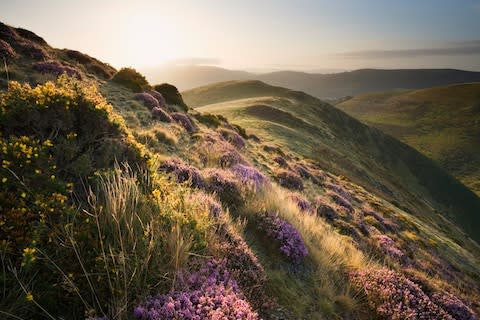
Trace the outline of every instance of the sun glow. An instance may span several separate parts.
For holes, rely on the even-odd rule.
[[[127,49],[128,60],[135,66],[145,66],[156,65],[182,57],[185,50],[180,40],[182,31],[177,23],[173,23],[163,18],[161,20],[156,13],[143,12],[132,15],[125,26],[126,30],[125,32],[131,40],[131,44]]]

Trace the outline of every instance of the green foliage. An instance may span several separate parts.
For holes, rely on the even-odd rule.
[[[167,83],[163,83],[163,84],[156,85],[154,86],[154,90],[162,94],[162,95],[165,99],[167,104],[179,106],[182,110],[174,110],[177,111],[185,112],[189,109],[188,107],[185,103],[182,96],[176,87],[172,85]]]
[[[150,88],[150,86],[146,78],[134,69],[132,68],[122,68],[113,76],[112,81],[122,85],[130,89],[135,92],[142,92]]]

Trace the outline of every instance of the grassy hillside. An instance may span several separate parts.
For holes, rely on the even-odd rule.
[[[398,142],[353,120],[341,112],[305,94],[258,83],[231,83],[224,88],[239,86],[243,89],[218,93],[218,102],[210,107],[234,119],[233,123],[221,116],[198,112],[188,107],[172,84],[150,85],[140,73],[130,68],[115,69],[79,52],[53,49],[42,39],[29,31],[0,24],[0,50],[15,81],[1,81],[0,96],[0,319],[12,319],[169,320],[180,319],[400,319],[408,317],[430,319],[475,319],[480,310],[480,247],[449,220],[442,206],[449,202],[453,209],[472,204],[467,196],[462,203],[454,198],[465,193],[409,148],[398,150]],[[439,191],[428,184],[441,182],[449,188],[450,194],[437,203]],[[413,160],[432,180],[427,183],[418,172],[410,173]],[[386,151],[411,154],[393,164]],[[227,102],[236,91],[241,91],[241,99]],[[432,199],[431,206],[418,199]],[[406,191],[394,178],[406,183]],[[261,91],[271,94],[262,98]]]
[[[376,130],[363,125],[331,106],[305,94],[264,84],[259,82],[229,82],[195,89],[184,93],[185,100],[200,111],[221,114],[239,125],[250,128],[254,133],[270,142],[279,144],[315,161],[320,165],[345,176],[420,214],[424,208],[432,207],[444,211],[450,207],[450,217],[460,224],[473,238],[477,239],[476,231],[471,226],[471,222],[478,223],[479,199],[465,187],[450,177],[432,162],[405,145]],[[258,98],[243,98],[253,91]],[[205,105],[208,97],[212,97],[213,104]],[[261,90],[265,91],[265,96],[261,97]]]
[[[476,151],[480,150],[480,83],[472,83],[470,84],[453,85],[412,91],[360,95],[337,105],[341,109],[360,120],[385,132],[397,138],[438,162],[443,168],[480,195],[480,154]]]

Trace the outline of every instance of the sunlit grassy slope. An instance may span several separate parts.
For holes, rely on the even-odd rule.
[[[398,92],[367,94],[358,96],[337,105],[337,107],[360,120],[383,131],[397,138],[418,150],[425,155],[435,160],[445,169],[478,194],[480,193],[480,83],[472,83],[468,84],[452,85],[421,90]]]
[[[472,238],[480,239],[475,226],[480,225],[479,209],[480,201],[471,191],[447,174],[434,163],[411,148],[377,130],[364,125],[328,104],[303,93],[271,86],[258,82],[245,81],[220,83],[183,92],[185,100],[200,111],[220,114],[225,116],[233,122],[248,128],[264,140],[290,149],[309,158],[329,170],[341,174],[422,216],[430,215],[438,209],[444,213],[448,208],[448,216],[464,228]]]
[[[5,55],[10,78],[19,82],[9,82],[5,68],[0,74],[0,319],[156,320],[161,319],[224,319],[449,319],[473,319],[480,311],[480,246],[464,234],[452,220],[471,233],[479,225],[472,213],[478,206],[473,195],[421,155],[397,141],[362,124],[333,107],[302,93],[254,82],[229,82],[186,93],[190,105],[211,104],[200,109],[223,114],[232,120],[188,108],[175,87],[168,84],[150,86],[139,72],[129,68],[118,71],[95,59],[75,51],[54,49],[31,31],[0,25],[0,55]]]

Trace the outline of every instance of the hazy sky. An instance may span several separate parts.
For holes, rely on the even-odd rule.
[[[323,69],[352,69],[368,67],[387,68],[437,68],[444,67],[480,70],[480,0],[349,0],[298,0],[294,1],[230,0],[166,1],[158,0],[81,0],[0,0],[0,21],[18,27],[25,27],[43,37],[54,47],[75,49],[89,54],[118,67],[126,66],[141,67],[169,62],[207,64],[240,69],[289,69],[313,71]]]

